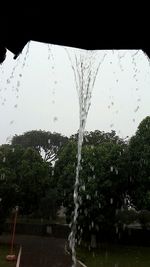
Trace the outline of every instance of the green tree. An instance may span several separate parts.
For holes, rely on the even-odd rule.
[[[132,201],[136,208],[140,210],[145,209],[150,210],[150,117],[146,117],[139,125],[135,135],[132,137],[129,143],[129,168],[130,184],[129,188]]]
[[[0,201],[0,213],[1,223],[5,221],[5,220],[12,208],[18,205],[20,209],[20,214],[25,215],[44,216],[47,218],[50,214],[54,214],[57,210],[56,204],[57,204],[56,198],[56,194],[53,193],[53,189],[52,168],[50,163],[43,160],[38,152],[32,148],[26,148],[26,149],[19,145],[11,146],[13,145],[2,145],[0,148]],[[49,205],[49,209],[42,204],[45,199],[53,199],[53,207]]]
[[[94,232],[101,228],[107,230],[111,230],[116,221],[116,210],[128,204],[125,204],[128,187],[128,182],[127,175],[125,171],[126,167],[126,144],[113,133],[107,133],[96,131],[94,132],[86,133],[85,140],[82,151],[82,168],[80,172],[79,204],[79,221],[82,226],[82,231],[84,228],[84,233]],[[76,136],[72,136],[69,143],[63,148],[58,157],[55,167],[55,174],[57,183],[60,191],[60,195],[65,207],[67,208],[67,215],[70,220],[73,209],[73,190],[75,178],[76,164],[77,160],[76,159],[77,149]]]
[[[18,204],[18,197],[19,189],[17,179],[18,166],[19,166],[21,156],[23,151],[18,149],[18,147],[16,147],[16,152],[15,154],[13,148],[9,145],[2,145],[0,148],[0,228],[2,228],[2,226],[5,221],[5,220],[12,209],[14,207]]]
[[[27,148],[24,152],[22,156],[22,158],[20,166],[20,171],[18,176],[18,180],[20,191],[20,198],[19,202],[21,206],[21,210],[23,214],[30,214],[34,213],[38,210],[40,203],[41,200],[46,193],[46,191],[49,185],[49,164],[43,161],[41,157],[38,152],[31,148]]]

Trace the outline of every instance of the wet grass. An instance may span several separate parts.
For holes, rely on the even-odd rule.
[[[14,267],[16,266],[16,262],[10,262],[6,260],[6,256],[9,254],[9,250],[10,248],[6,245],[0,244],[0,267]]]
[[[149,267],[150,265],[150,247],[142,247],[128,246],[106,245],[102,245],[100,248],[92,251],[90,251],[87,249],[83,248],[78,250],[78,258],[89,267]]]

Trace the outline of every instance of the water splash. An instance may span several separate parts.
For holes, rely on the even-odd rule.
[[[76,246],[76,240],[77,224],[79,204],[80,204],[79,197],[79,188],[80,182],[79,175],[81,168],[81,156],[82,148],[84,133],[88,112],[90,107],[91,99],[92,92],[100,65],[101,65],[107,53],[104,53],[102,60],[97,62],[95,58],[99,55],[97,51],[80,51],[74,55],[73,53],[73,58],[69,55],[67,48],[66,50],[73,70],[75,81],[75,83],[78,95],[79,103],[79,122],[78,143],[77,164],[75,181],[73,199],[74,197],[74,214],[72,223],[71,228],[71,232],[69,236],[69,245],[72,252],[72,259],[73,263],[72,267],[77,267],[76,252],[75,248]]]

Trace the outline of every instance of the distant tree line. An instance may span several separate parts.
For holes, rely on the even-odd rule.
[[[122,139],[113,131],[107,133],[98,130],[85,133],[82,154],[82,158],[80,174],[79,200],[78,232],[78,236],[88,235],[102,231],[115,231],[127,224],[137,221],[141,222],[144,227],[148,227],[150,220],[150,117],[146,117],[140,124],[134,136],[127,141]],[[40,130],[27,132],[21,135],[15,135],[12,139],[11,144],[5,144],[0,146],[0,220],[1,226],[9,214],[12,208],[18,205],[20,210],[20,214],[37,218],[54,219],[60,206],[63,205],[66,209],[66,218],[68,223],[70,223],[73,213],[74,208],[73,203],[73,191],[75,179],[77,156],[77,140],[78,134],[73,135],[69,138],[58,133],[45,132]]]

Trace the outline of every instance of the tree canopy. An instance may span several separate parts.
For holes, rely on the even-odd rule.
[[[14,146],[8,145],[2,145],[0,148],[0,200],[0,213],[1,213],[0,217],[7,217],[12,208],[14,208],[16,205],[19,206],[20,214],[26,215],[31,214],[38,214],[41,204],[41,203],[46,196],[48,191],[51,186],[51,181],[52,173],[50,164],[44,161],[37,151],[30,147],[26,149],[18,145]],[[50,210],[47,216],[50,216]]]
[[[115,130],[108,133],[98,130],[89,132],[85,132],[82,152],[82,156],[80,173],[79,200],[78,234],[89,235],[96,233],[100,230],[107,232],[114,231],[119,226],[137,220],[143,225],[148,225],[149,221],[150,203],[150,117],[146,117],[140,124],[134,136],[127,142],[116,135]],[[76,171],[77,157],[77,145],[78,133],[68,138],[57,133],[45,132],[41,131],[31,131],[19,136],[13,136],[11,145],[4,145],[0,146],[0,210],[1,218],[7,217],[10,209],[16,205],[20,205],[20,214],[38,216],[41,218],[46,218],[55,217],[59,207],[63,204],[66,209],[66,214],[67,222],[70,223],[74,211],[73,194]],[[129,211],[129,207],[134,207],[136,210]],[[50,163],[55,160],[55,164]]]
[[[92,231],[103,226],[111,227],[115,221],[116,210],[125,205],[125,199],[127,191],[127,176],[125,172],[126,156],[126,144],[113,133],[105,133],[96,131],[94,132],[86,133],[85,141],[82,152],[82,159],[80,175],[79,202],[79,221],[81,220],[87,230],[90,226]],[[75,180],[77,147],[76,138],[71,137],[71,140],[64,147],[59,154],[58,160],[55,166],[55,177],[59,194],[61,200],[67,208],[67,213],[69,220],[73,211],[73,189]]]
[[[137,209],[146,209],[150,210],[150,117],[146,117],[139,125],[135,135],[130,139],[129,146],[129,162],[130,174],[129,172],[130,178],[130,194],[133,202]]]
[[[36,130],[32,130],[34,131],[25,132],[24,134],[20,135],[15,135],[12,139],[11,144],[14,145],[20,145],[25,148],[31,147],[37,151],[38,151],[45,161],[52,161],[56,159],[57,158],[57,154],[60,148],[66,143],[68,139],[66,136],[62,136],[61,134],[57,133],[52,133],[48,131]]]

